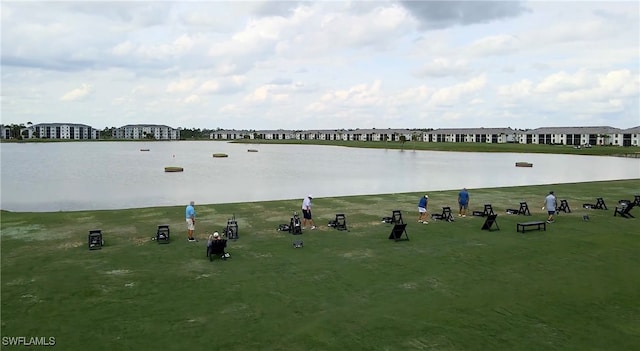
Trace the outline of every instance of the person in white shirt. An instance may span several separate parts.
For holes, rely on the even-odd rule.
[[[314,230],[316,227],[312,218],[311,209],[311,204],[312,196],[311,194],[309,195],[303,199],[302,208],[303,217],[302,222],[304,229],[306,229],[307,224],[311,224],[311,230]]]
[[[543,209],[547,208],[548,216],[547,223],[553,223],[554,221],[554,215],[556,211],[557,204],[557,200],[555,196],[553,191],[549,191],[551,192],[545,197]]]

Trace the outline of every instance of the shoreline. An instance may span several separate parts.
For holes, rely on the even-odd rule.
[[[394,149],[408,151],[435,151],[458,152],[531,153],[609,156],[616,156],[640,154],[640,147],[636,146],[596,145],[590,148],[576,148],[572,145],[556,144],[531,144],[509,143],[482,143],[460,142],[428,142],[408,141],[404,143],[397,141],[334,141],[312,140],[295,140],[291,139],[283,140],[252,139],[246,140],[242,139],[226,140],[203,139],[165,140],[96,139],[68,140],[42,139],[14,140],[1,139],[0,144],[61,143],[104,142],[113,143],[122,142],[129,143],[196,142],[205,142],[264,145],[274,144],[285,145],[303,145],[336,146],[359,148]]]

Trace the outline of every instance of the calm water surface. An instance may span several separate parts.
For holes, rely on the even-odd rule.
[[[92,142],[1,144],[1,209],[13,211],[45,211],[111,209],[182,205],[194,200],[198,204],[243,202],[302,198],[310,192],[318,197],[442,190],[448,189],[511,186],[640,178],[640,160],[611,157],[507,153],[480,153],[385,150],[305,145],[264,145],[234,144],[217,141],[183,141],[179,142]],[[180,173],[164,173],[164,166],[179,166],[185,169]],[[513,165],[519,161],[533,162],[534,168],[518,168]],[[229,158],[213,158],[212,153],[227,153]],[[140,148],[149,148],[149,152],[141,152]],[[246,152],[254,148],[259,152]]]

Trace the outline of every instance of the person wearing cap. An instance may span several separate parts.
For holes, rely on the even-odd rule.
[[[458,216],[465,217],[466,217],[466,212],[468,207],[469,201],[469,194],[466,188],[464,188],[458,193],[459,212]]]
[[[550,191],[548,195],[545,197],[543,209],[547,208],[548,216],[547,223],[553,223],[554,221],[554,216],[556,209],[557,204],[557,200],[555,196],[553,191]]]
[[[194,205],[194,201],[191,201],[189,205],[186,208],[186,219],[188,234],[188,241],[191,242],[195,242],[196,240],[193,235],[195,228],[195,217],[196,215]]]
[[[207,242],[207,247],[210,247],[212,244],[214,240],[220,240],[220,236],[218,232],[214,232],[214,233],[209,235]]]
[[[230,254],[225,251],[226,243],[221,237],[218,232],[213,232],[215,233],[209,235],[207,243],[207,256],[214,255],[220,255],[220,259],[221,258],[225,260],[230,257]]]
[[[308,196],[303,199],[302,208],[303,217],[302,222],[304,229],[306,229],[307,224],[311,224],[311,230],[317,229],[312,218],[311,209],[311,201],[313,197],[310,193]]]
[[[428,195],[424,195],[424,196],[420,198],[418,205],[419,216],[418,221],[419,222],[424,224],[428,224],[428,220],[427,222],[428,216],[427,208],[428,204]]]

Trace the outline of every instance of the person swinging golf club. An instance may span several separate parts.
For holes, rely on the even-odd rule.
[[[312,218],[311,209],[311,201],[313,197],[310,193],[308,196],[303,199],[302,208],[303,215],[302,224],[305,230],[307,226],[307,224],[311,225],[311,230],[317,229]]]

